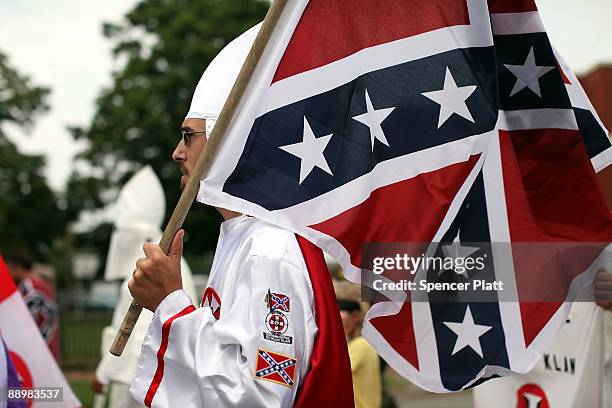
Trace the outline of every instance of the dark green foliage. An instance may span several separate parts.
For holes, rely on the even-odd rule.
[[[17,125],[25,127],[30,127],[34,122],[35,116],[42,113],[48,109],[45,100],[50,91],[46,88],[32,85],[28,77],[19,73],[9,64],[7,56],[0,51],[0,124],[11,122]]]

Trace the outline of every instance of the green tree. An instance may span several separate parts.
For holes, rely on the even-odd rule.
[[[114,43],[114,55],[124,66],[113,74],[113,84],[99,95],[95,114],[89,126],[71,129],[75,138],[88,140],[88,147],[77,159],[82,162],[84,170],[74,172],[68,184],[69,212],[73,219],[82,209],[90,210],[102,207],[115,199],[118,188],[142,165],[150,164],[162,180],[168,204],[167,220],[179,197],[179,175],[175,165],[171,160],[171,154],[179,138],[179,127],[188,109],[193,91],[204,69],[224,45],[250,27],[262,20],[270,2],[255,0],[143,0],[130,11],[123,24],[104,24],[103,34]],[[185,250],[197,255],[215,246],[220,218],[213,209],[198,209],[189,215],[185,224],[187,245]],[[90,245],[109,238],[91,235],[77,239],[76,245],[88,241]],[[107,248],[98,248],[102,255]]]
[[[58,198],[48,185],[44,175],[45,160],[42,156],[21,154],[13,143],[6,137],[3,126],[10,123],[26,131],[30,129],[36,117],[47,110],[46,98],[50,89],[33,85],[28,77],[21,74],[9,64],[7,56],[0,51],[0,250],[7,253],[18,250],[30,253],[39,261],[50,262],[54,257],[54,248],[60,247],[66,224],[64,213],[58,206]]]

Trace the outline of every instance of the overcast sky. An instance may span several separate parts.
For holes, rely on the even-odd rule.
[[[101,24],[105,21],[119,21],[126,12],[136,4],[137,0],[22,0],[16,1],[0,0],[0,48],[9,56],[11,64],[22,73],[30,75],[34,82],[52,88],[50,112],[40,119],[31,133],[26,136],[13,128],[6,129],[21,151],[27,153],[42,153],[48,157],[47,175],[53,188],[62,191],[72,168],[71,162],[74,154],[79,148],[66,130],[66,125],[87,124],[93,113],[95,99],[102,87],[109,85],[113,62],[110,51],[111,46],[101,35]],[[609,21],[612,14],[612,0],[536,0],[551,39],[576,73],[584,73],[599,63],[612,62],[612,26]]]
[[[0,0],[0,47],[9,57],[9,62],[23,74],[30,75],[35,84],[49,86],[52,92],[49,100],[51,107],[50,112],[38,120],[32,132],[27,135],[7,127],[8,136],[18,144],[20,151],[27,153],[42,153],[47,155],[47,176],[53,188],[62,191],[72,168],[71,161],[74,154],[79,148],[66,129],[67,125],[86,125],[94,113],[94,101],[102,88],[111,84],[111,73],[113,66],[110,43],[102,36],[102,21],[118,21],[136,4],[137,0],[20,0],[16,1]]]

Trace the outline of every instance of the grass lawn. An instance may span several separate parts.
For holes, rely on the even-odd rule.
[[[103,328],[110,323],[111,314],[90,313],[84,314],[70,313],[62,316],[60,325],[61,329],[60,337],[62,354],[62,361],[64,368],[72,367],[89,368],[95,368],[100,356],[100,351],[101,333]]]
[[[69,383],[73,391],[82,404],[83,408],[92,408],[93,404],[94,393],[90,387],[90,381],[84,380],[77,380],[71,381]]]
[[[71,310],[63,313],[61,317],[60,326],[61,330],[60,337],[62,356],[62,368],[74,393],[81,402],[83,408],[93,408],[94,394],[90,387],[91,378],[100,358],[101,330],[111,322],[111,311],[77,311]]]

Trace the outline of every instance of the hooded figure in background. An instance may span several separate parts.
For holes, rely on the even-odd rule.
[[[163,233],[160,229],[165,213],[165,197],[160,181],[149,165],[140,170],[123,186],[115,205],[114,230],[112,234],[105,270],[105,281],[122,280],[118,301],[113,314],[111,325],[103,328],[101,347],[102,357],[96,371],[92,387],[99,393],[104,385],[110,393],[108,407],[116,408],[141,407],[129,395],[129,385],[135,372],[142,342],[153,315],[149,310],[143,310],[121,357],[112,356],[108,351],[112,343],[132,300],[127,284],[134,270],[134,262],[143,255],[143,245],[148,242],[158,243]],[[181,263],[183,288],[195,299],[195,289],[190,269],[184,259]]]

